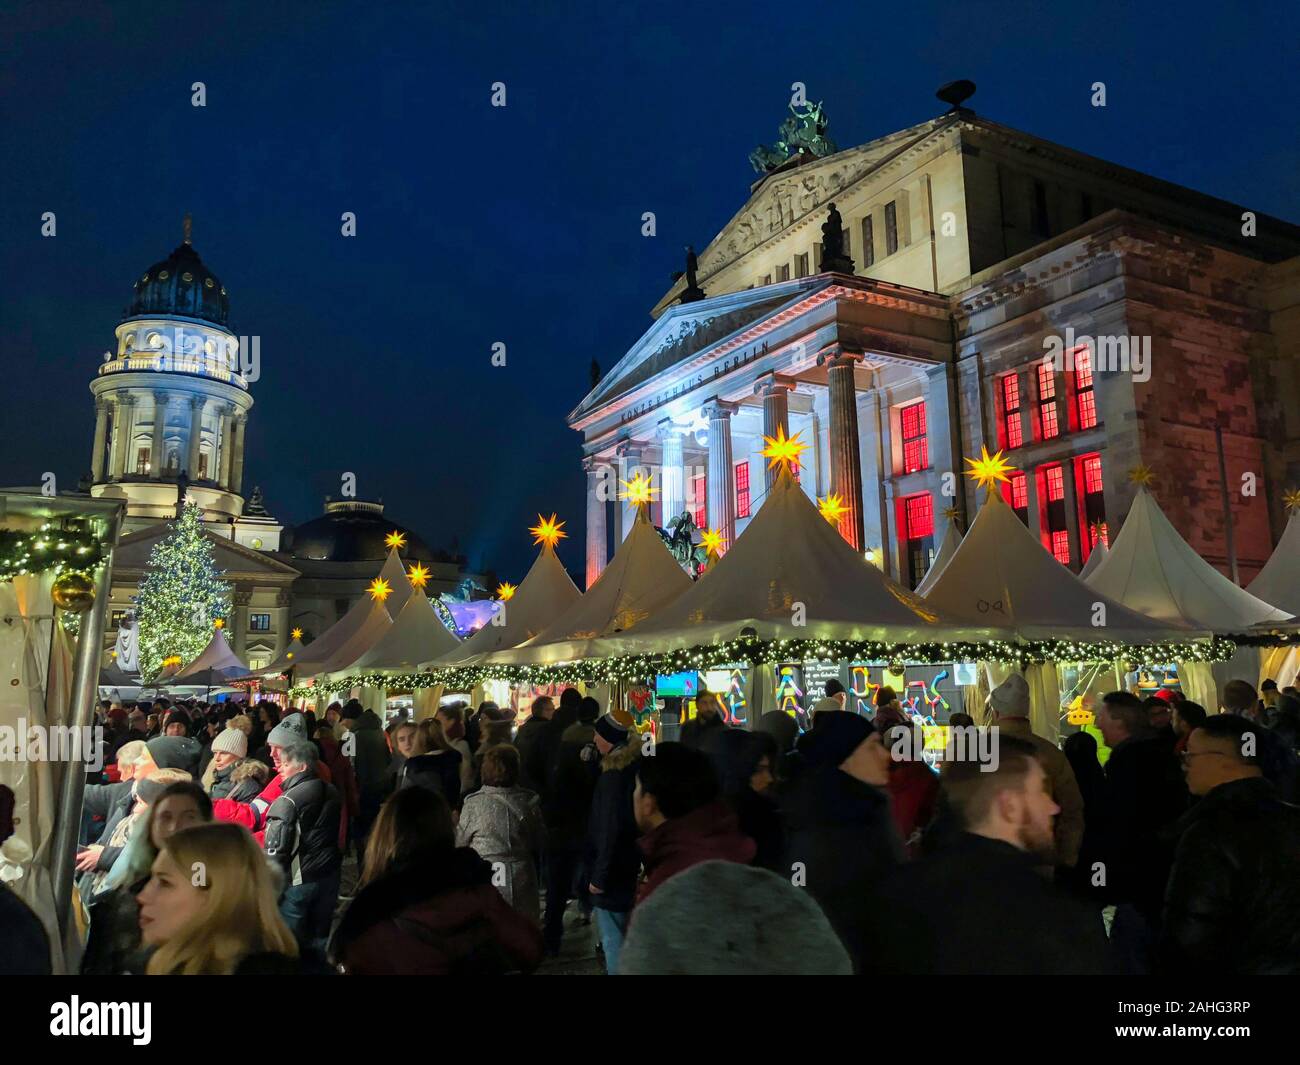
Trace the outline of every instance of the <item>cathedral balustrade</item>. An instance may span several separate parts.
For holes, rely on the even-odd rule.
[[[161,355],[133,355],[104,362],[98,369],[98,376],[126,372],[154,372],[177,373],[207,377],[247,390],[248,384],[243,376],[226,368],[216,361],[209,359]]]

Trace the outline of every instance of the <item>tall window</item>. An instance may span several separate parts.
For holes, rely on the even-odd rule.
[[[884,211],[886,255],[892,255],[897,251],[898,245],[896,201],[891,201],[886,204]]]
[[[926,432],[926,407],[923,400],[901,408],[900,412],[903,458],[903,474],[916,472],[928,467],[928,450]]]
[[[900,500],[903,535],[905,543],[906,574],[910,587],[916,587],[928,572],[933,558],[933,538],[934,528],[932,498],[928,492],[916,495],[904,497]]]
[[[868,214],[862,221],[862,254],[864,267],[871,267],[874,263],[874,245],[873,222],[872,216]]]
[[[745,518],[750,516],[750,503],[749,462],[742,462],[735,465],[736,514],[737,518]]]
[[[1088,348],[1084,347],[1074,353],[1074,370],[1075,404],[1077,428],[1082,431],[1095,427],[1097,423],[1093,374]]]
[[[780,282],[784,282],[790,280],[790,267],[788,263],[779,265],[776,269],[777,281]]]
[[[1049,363],[1043,361],[1038,364],[1038,405],[1041,439],[1046,440],[1056,438],[1060,434],[1056,397],[1056,382],[1054,370]]]
[[[266,632],[271,630],[271,615],[268,613],[251,613],[249,616],[249,630],[253,631]]]
[[[1050,227],[1048,210],[1046,185],[1041,181],[1034,179],[1033,186],[1034,198],[1031,225],[1034,232],[1041,236],[1050,236]]]
[[[796,269],[795,276],[800,279],[809,275],[809,257],[807,253],[796,254],[795,261],[795,265]]]
[[[1109,538],[1105,511],[1101,456],[1093,453],[1078,458],[1078,480],[1083,486],[1080,517],[1082,525],[1081,540],[1085,547],[1085,559],[1099,543],[1109,546]]]
[[[1010,505],[1022,522],[1028,525],[1028,503],[1027,476],[1022,470],[1010,474],[1008,481],[1002,487],[1004,500]]]
[[[1058,561],[1068,566],[1071,560],[1066,508],[1074,503],[1065,499],[1064,471],[1060,463],[1041,467],[1042,484],[1045,494],[1047,527],[1045,533],[1048,548]]]
[[[707,492],[706,475],[702,473],[693,476],[691,481],[692,489],[693,519],[697,528],[707,528]]]
[[[147,475],[150,471],[150,462],[151,452],[150,448],[144,447],[140,447],[137,451],[136,467],[135,471],[137,475]]]
[[[1003,413],[1003,446],[1008,449],[1020,448],[1023,443],[1023,428],[1019,377],[1017,373],[1010,373],[1000,379]]]

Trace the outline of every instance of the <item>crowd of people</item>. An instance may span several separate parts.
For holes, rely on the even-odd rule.
[[[1014,673],[988,696],[986,743],[952,744],[936,773],[894,691],[879,688],[871,716],[848,711],[843,686],[830,680],[805,732],[783,711],[762,714],[751,729],[731,727],[716,696],[704,691],[676,739],[657,739],[573,688],[534,701],[524,723],[493,703],[444,705],[430,719],[384,722],[353,699],[323,713],[233,702],[99,706],[108,771],[86,785],[77,888],[88,926],[82,973],[215,974],[292,973],[411,974],[531,972],[560,952],[568,923],[594,923],[607,973],[918,974],[1292,973],[1300,971],[1300,811],[1296,799],[1300,700],[1295,690],[1230,682],[1215,714],[1167,690],[1148,700],[1120,690],[1102,697],[1095,718],[1108,758],[1088,731],[1070,735],[1061,747],[1031,731],[1028,686]],[[0,915],[16,971],[49,971],[44,932],[11,893],[0,889]],[[954,714],[949,726],[977,734],[971,717]]]

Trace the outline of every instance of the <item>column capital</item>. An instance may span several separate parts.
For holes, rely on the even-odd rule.
[[[170,392],[163,390],[154,390],[153,396],[156,403],[161,406],[165,406],[170,402],[171,396]]]
[[[615,449],[615,454],[619,457],[625,457],[634,453],[639,457],[644,447],[644,443],[632,438],[627,438],[618,442]]]
[[[754,395],[769,395],[780,392],[789,392],[794,391],[798,384],[796,380],[788,376],[773,371],[759,377],[754,384]]]
[[[667,418],[662,420],[656,425],[655,430],[656,439],[662,441],[674,437],[680,438],[682,430],[677,427],[673,419]]]
[[[715,397],[702,404],[701,409],[703,416],[710,420],[726,420],[739,409],[739,404]]]
[[[200,395],[192,395],[189,399],[189,404],[192,410],[202,410],[208,401],[208,397]]]
[[[816,356],[816,363],[819,367],[825,364],[836,365],[852,364],[864,360],[864,352],[849,348],[838,342],[834,342],[823,347]]]

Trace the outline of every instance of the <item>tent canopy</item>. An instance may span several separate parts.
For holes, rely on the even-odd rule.
[[[173,682],[196,681],[203,683],[226,683],[229,679],[248,674],[248,666],[235,656],[223,634],[223,630],[214,628],[212,637],[204,651],[190,663],[170,678]]]
[[[1139,487],[1126,521],[1109,552],[1089,577],[1087,586],[1153,618],[1223,634],[1244,632],[1259,624],[1285,622],[1291,616],[1239,587],[1198,555],[1177,532],[1146,487]]]
[[[894,642],[991,639],[994,633],[939,610],[891,580],[853,549],[818,511],[785,468],[763,504],[735,544],[693,586],[626,636],[613,636],[601,642],[607,653],[648,653],[730,641],[751,628],[759,640],[825,639]]]
[[[1086,583],[1095,571],[1108,556],[1109,550],[1104,541],[1098,540],[1081,571],[1079,575]]]
[[[1292,510],[1283,534],[1276,548],[1259,573],[1246,589],[1249,593],[1270,604],[1294,615],[1300,615],[1300,509]]]
[[[938,552],[932,565],[922,580],[915,589],[917,595],[924,597],[937,581],[960,545],[962,537],[957,528],[955,520],[950,520]]]
[[[447,653],[459,647],[460,642],[439,619],[432,605],[422,589],[416,588],[389,628],[383,631],[377,640],[352,663],[343,668],[348,671],[414,670],[417,664],[432,657]]]
[[[1116,641],[1136,644],[1192,640],[1207,635],[1172,623],[1145,617],[1083,582],[1049,553],[995,491],[991,491],[961,545],[927,595],[926,602],[954,614],[980,617],[1013,629],[1026,640],[1061,639],[1102,642]],[[1102,625],[1094,620],[1105,616]]]
[[[549,664],[593,657],[596,652],[592,641],[632,629],[692,587],[691,579],[670,552],[641,505],[630,532],[592,586],[538,634],[521,646],[496,652],[486,661],[501,664]]]
[[[383,601],[367,595],[358,602],[368,604],[366,615],[350,636],[334,649],[328,657],[322,660],[316,659],[312,663],[300,666],[299,673],[301,677],[334,673],[349,666],[380,640],[392,626],[393,622]]]
[[[327,671],[324,666],[336,659],[340,650],[346,646],[355,649],[357,645],[350,642],[371,617],[374,600],[370,595],[361,595],[337,622],[304,648],[291,664],[297,667],[297,676],[304,677]],[[381,605],[391,620],[405,604],[414,590],[395,548],[390,550],[378,577],[388,582],[389,595]],[[367,642],[351,657],[355,658],[369,647]],[[281,672],[290,667],[281,660]]]

